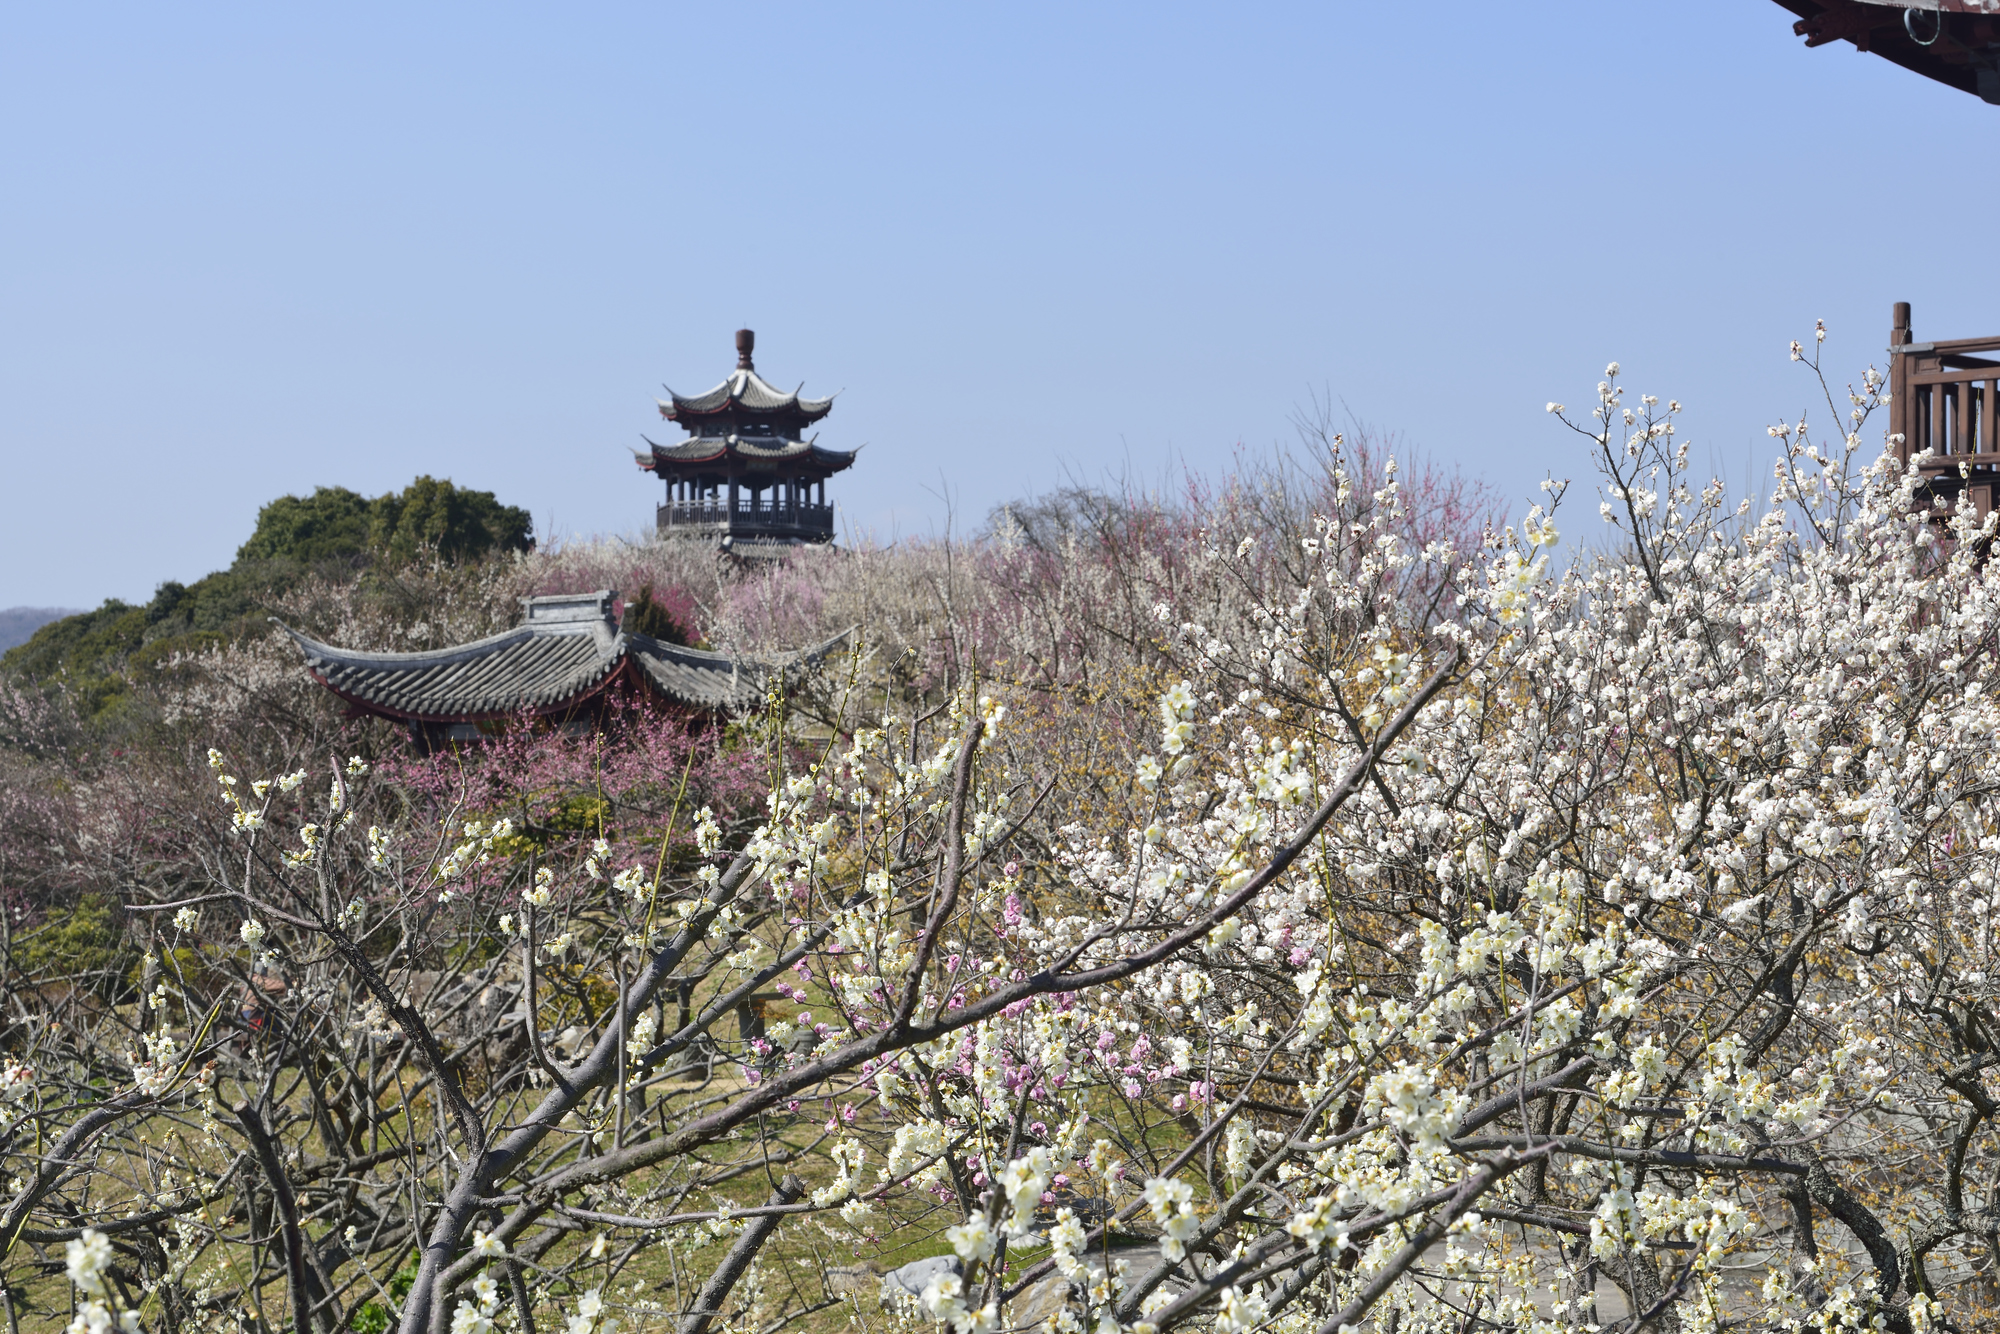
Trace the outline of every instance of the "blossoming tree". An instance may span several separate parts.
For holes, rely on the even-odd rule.
[[[1607,553],[1550,571],[1556,503],[1469,553],[1399,540],[1393,479],[1363,498],[1341,490],[1295,557],[1262,561],[1254,535],[1209,532],[1199,557],[1247,611],[1227,635],[1161,604],[1158,630],[1186,678],[1162,683],[1150,739],[1087,793],[1067,792],[1001,691],[972,688],[898,718],[857,687],[830,728],[774,749],[764,817],[736,834],[700,811],[693,859],[580,840],[553,854],[507,821],[456,818],[442,829],[359,819],[372,774],[247,783],[216,761],[238,854],[192,893],[144,905],[174,921],[132,1064],[118,1068],[86,1014],[36,1033],[0,1082],[12,1196],[0,1218],[9,1250],[64,1245],[82,1330],[118,1321],[193,1329],[227,1306],[304,1332],[393,1317],[402,1330],[758,1328],[759,1256],[801,1234],[856,1244],[915,1229],[944,1254],[899,1316],[974,1334],[1033,1323],[1064,1331],[1463,1329],[1923,1328],[1991,1310],[2000,1244],[1992,1134],[2000,719],[1991,677],[2000,607],[1984,558],[1999,521],[1967,510],[1929,518],[1892,461],[1864,462],[1860,433],[1881,389],[1872,374],[1836,413],[1837,441],[1783,426],[1775,503],[1761,514],[1693,483],[1670,405],[1627,405],[1613,366],[1579,430],[1600,461]],[[188,971],[225,955],[252,965],[233,1037]],[[619,1280],[658,1250],[702,1262],[636,1294]],[[56,1068],[96,1072],[99,1096],[50,1096]]]

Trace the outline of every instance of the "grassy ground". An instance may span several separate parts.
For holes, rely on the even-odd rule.
[[[905,1191],[876,1205],[876,1223],[865,1237],[844,1225],[836,1213],[786,1219],[731,1299],[748,1307],[733,1334],[759,1334],[786,1316],[805,1334],[876,1333],[897,1322],[880,1310],[878,1275],[907,1262],[951,1251],[942,1231],[959,1220],[956,1210],[918,1191]],[[528,1279],[540,1296],[535,1313],[538,1330],[563,1329],[579,1295],[596,1286],[626,1332],[669,1326],[734,1240],[683,1227],[673,1241],[629,1230],[603,1229],[603,1252],[592,1257],[600,1232],[579,1229],[543,1259],[546,1271],[577,1270],[562,1280]],[[795,1113],[770,1115],[759,1124],[779,1165],[746,1173],[681,1201],[678,1211],[765,1204],[777,1177],[792,1171],[814,1189],[834,1179],[824,1103],[812,1102]],[[218,1293],[249,1294],[228,1299],[225,1329],[290,1329],[282,1268],[268,1247],[237,1243],[211,1245],[195,1272]],[[106,1205],[150,1177],[143,1159],[148,1139],[156,1146],[174,1136],[177,1157],[197,1163],[211,1180],[234,1155],[202,1139],[189,1113],[137,1126],[138,1146],[105,1149],[90,1186],[93,1214],[122,1214],[122,1205]],[[59,1329],[68,1323],[70,1296],[61,1243],[43,1247],[38,1258],[24,1242],[8,1257],[7,1275],[17,1287],[16,1314],[21,1330]],[[394,1083],[380,1105],[379,1143],[384,1147],[433,1139],[435,1107],[427,1094],[406,1099]],[[665,1195],[699,1165],[683,1162],[629,1179],[591,1208],[656,1217],[668,1207],[643,1202],[648,1195]],[[718,1062],[715,1079],[649,1089],[651,1103],[671,1093],[677,1103],[735,1095],[748,1087],[733,1067]],[[378,1255],[370,1261],[370,1276],[344,1297],[346,1306],[392,1280],[407,1256]],[[878,1144],[890,1129],[878,1105],[857,1100],[857,1120],[841,1129]],[[1170,1122],[1140,1132],[1127,1123],[1128,1133],[1167,1153],[1184,1140],[1185,1129]],[[233,1190],[205,1207],[207,1221],[217,1225],[241,1212],[243,1199]],[[745,1142],[733,1139],[700,1156],[711,1164],[740,1158]],[[347,1222],[307,1220],[308,1234],[330,1242]],[[825,1014],[833,1011],[821,982],[814,978],[805,1006]],[[253,1092],[225,1078],[219,1095],[232,1104]],[[306,1115],[305,1090],[300,1086],[289,1111],[294,1118]],[[880,1158],[872,1152],[862,1180],[873,1185]],[[1120,1108],[1096,1109],[1105,1122],[1121,1120]],[[148,1327],[156,1325],[158,1303],[147,1304]],[[434,1199],[443,1183],[430,1179],[424,1193]],[[361,1320],[362,1334],[388,1312]],[[351,1265],[338,1276],[344,1284],[358,1273]],[[548,1015],[548,1028],[575,1015]],[[1037,1253],[1014,1258],[1032,1264]]]
[[[877,1222],[868,1236],[857,1235],[834,1214],[787,1219],[768,1242],[756,1266],[738,1285],[730,1303],[747,1307],[735,1327],[740,1334],[755,1334],[786,1316],[805,1334],[877,1333],[903,1322],[881,1312],[878,1275],[912,1260],[951,1252],[942,1230],[959,1220],[955,1211],[920,1193],[903,1192],[876,1205]],[[535,1312],[538,1330],[561,1330],[581,1293],[595,1286],[626,1332],[671,1327],[671,1315],[686,1305],[735,1240],[696,1228],[677,1229],[674,1241],[632,1230],[580,1230],[543,1258],[544,1270],[576,1269],[566,1279],[529,1283],[539,1294]],[[220,1329],[290,1330],[285,1281],[275,1259],[263,1248],[228,1243],[210,1246],[196,1267],[216,1289],[234,1291]],[[801,1114],[772,1119],[771,1149],[792,1161],[738,1177],[713,1190],[688,1197],[682,1210],[764,1204],[778,1175],[794,1172],[812,1189],[833,1180],[824,1126]],[[17,1325],[21,1331],[59,1330],[70,1321],[72,1289],[63,1271],[63,1244],[34,1247],[19,1243],[7,1263]],[[383,1143],[392,1144],[431,1134],[429,1104],[421,1100],[384,1107]],[[142,1129],[149,1140],[176,1135],[181,1151],[213,1172],[222,1169],[227,1157],[163,1116]],[[129,1155],[113,1152],[100,1161],[99,1181],[130,1180],[142,1165]],[[212,1224],[237,1216],[241,1198],[231,1191],[201,1211]],[[670,1184],[664,1173],[634,1177],[625,1184],[635,1198]],[[372,1264],[374,1280],[387,1286],[399,1265],[397,1257],[377,1256]],[[741,1089],[740,1080],[712,1081],[703,1091],[708,1096]],[[331,1242],[340,1227],[308,1224],[308,1233]],[[856,1127],[864,1132],[883,1128],[862,1111]],[[615,1213],[629,1206],[608,1198],[596,1206]],[[632,1204],[630,1212],[655,1215],[663,1209]],[[157,1304],[147,1305],[148,1327],[156,1327]],[[1015,1257],[1032,1264],[1045,1250]],[[339,1275],[345,1281],[357,1273],[351,1265]],[[102,1184],[95,1191],[100,1209],[105,1195]],[[602,1254],[590,1255],[602,1235]],[[380,1319],[362,1318],[363,1330]]]

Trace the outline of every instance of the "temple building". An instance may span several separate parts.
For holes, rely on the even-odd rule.
[[[831,543],[835,517],[825,494],[826,478],[853,465],[856,453],[822,448],[805,432],[831,412],[833,397],[813,399],[778,390],[755,372],[753,331],[745,329],[737,332],[738,365],[728,378],[706,393],[659,400],[660,415],[688,432],[685,441],[663,445],[645,438],[649,450],[634,451],[638,465],[666,482],[666,500],[656,511],[660,535],[706,539],[737,556],[780,555],[801,545]]]
[[[524,598],[524,620],[511,630],[451,648],[421,652],[372,652],[334,647],[278,622],[301,650],[311,676],[347,703],[349,717],[376,716],[405,725],[420,751],[494,735],[510,722],[530,717],[563,726],[597,721],[612,691],[621,687],[697,713],[745,712],[761,706],[771,688],[812,669],[846,637],[775,660],[740,659],[622,631],[616,609],[616,589],[584,594]]]

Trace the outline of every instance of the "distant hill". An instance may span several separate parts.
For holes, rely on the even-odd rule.
[[[307,497],[285,496],[261,507],[254,532],[229,567],[186,585],[172,581],[161,584],[148,604],[136,607],[115,598],[88,612],[23,611],[18,633],[9,625],[0,657],[0,673],[17,681],[64,682],[84,717],[107,717],[127,696],[132,671],[154,667],[175,655],[267,633],[265,600],[322,570],[353,576],[367,567],[435,556],[454,561],[479,559],[491,553],[533,550],[530,514],[524,509],[501,505],[492,493],[459,488],[450,481],[420,476],[406,489],[370,499],[340,487],[320,487]]]
[[[0,609],[0,652],[27,642],[36,630],[46,624],[78,613],[74,609],[19,607]]]

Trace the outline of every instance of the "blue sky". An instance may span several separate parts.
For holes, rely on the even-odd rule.
[[[1810,402],[1784,347],[1826,318],[1831,364],[1845,375],[1881,358],[1892,300],[1914,301],[1919,339],[2000,330],[2000,274],[1990,262],[2000,110],[1839,46],[1807,51],[1770,0],[1494,3],[1147,6],[630,5],[12,6],[0,12],[0,446],[9,502],[0,535],[0,604],[92,605],[226,565],[268,498],[333,483],[376,494],[428,471],[529,507],[544,536],[637,531],[649,523],[658,488],[630,462],[660,384],[706,389],[732,365],[731,331],[751,325],[769,379],[842,394],[821,443],[867,450],[832,487],[848,533],[890,538],[977,525],[993,504],[1079,478],[1223,468],[1237,445],[1271,446],[1314,391],[1503,487],[1523,510],[1539,478],[1588,467],[1544,402],[1584,402],[1608,358],[1622,361],[1632,390],[1681,398],[1697,453],[1735,480],[1765,451],[1765,424]]]

